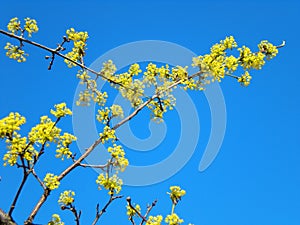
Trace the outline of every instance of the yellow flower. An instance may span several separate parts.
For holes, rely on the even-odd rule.
[[[174,213],[170,215],[167,215],[166,219],[165,217],[165,222],[169,225],[179,225],[184,222],[182,218],[181,220],[178,215]]]
[[[138,215],[137,214],[135,210],[133,209],[128,205],[126,206],[127,212],[127,213],[129,220],[134,216]],[[141,208],[139,204],[137,204],[133,206],[139,213],[141,212]]]
[[[116,141],[115,130],[110,128],[109,126],[105,126],[103,131],[104,132],[100,133],[101,142],[104,143],[108,141],[109,140],[115,141],[115,139]]]
[[[258,45],[259,50],[266,55],[267,59],[269,60],[273,58],[278,54],[278,50],[277,47],[270,43],[266,40],[262,40],[264,41],[261,41]]]
[[[20,114],[16,112],[16,113],[11,112],[8,116],[0,120],[0,138],[4,138],[8,136],[11,136],[14,131],[20,130],[20,126],[24,124],[25,124],[26,120],[25,117],[21,116]]]
[[[32,33],[34,33],[38,32],[38,28],[36,20],[28,18],[25,18],[25,24],[24,28],[26,32],[27,31],[28,32],[28,36],[31,37]]]
[[[20,23],[19,19],[16,17],[14,18],[12,18],[9,22],[7,26],[7,29],[11,32],[15,34],[17,31],[21,30]]]
[[[149,216],[148,221],[147,219],[146,225],[161,225],[161,223],[163,219],[164,218],[160,215],[156,216]]]
[[[172,186],[170,187],[171,193],[167,193],[169,194],[171,199],[174,204],[177,204],[178,201],[182,199],[180,198],[186,194],[186,191],[182,189],[178,186]]]
[[[18,46],[12,45],[11,43],[7,42],[6,46],[4,48],[6,51],[7,49],[6,56],[17,61],[18,62],[25,62],[26,60],[25,56],[28,56],[28,54],[26,54],[24,50],[23,50]]]
[[[128,159],[125,158],[125,152],[122,147],[123,146],[119,145],[114,144],[113,147],[108,147],[108,151],[111,155],[111,157],[116,161],[113,164],[122,172],[124,171],[129,164]]]
[[[66,103],[62,102],[64,103],[57,104],[53,107],[55,107],[55,110],[52,110],[51,108],[50,113],[52,114],[56,117],[59,118],[63,117],[67,115],[72,115],[72,111],[68,108],[67,109]]]
[[[47,225],[64,225],[64,222],[62,222],[60,216],[58,214],[54,214],[53,213],[52,218],[50,222],[49,221]]]
[[[59,203],[64,206],[66,206],[72,204],[74,201],[75,192],[70,190],[66,191],[65,191],[61,193],[59,198],[58,203]]]
[[[99,186],[99,189],[101,189],[101,185],[105,189],[109,191],[108,194],[119,193],[121,190],[123,183],[121,179],[117,177],[118,176],[114,174],[113,176],[109,177],[108,174],[100,174],[97,179],[96,182]]]
[[[247,86],[249,85],[252,78],[247,70],[242,76],[238,78],[238,82],[242,84],[240,85]]]
[[[68,133],[64,133],[64,134],[58,137],[58,143],[56,153],[56,157],[61,159],[64,160],[64,157],[70,158],[72,156],[72,152],[70,151],[69,146],[74,142],[72,141],[76,141],[78,139],[73,135]]]
[[[58,176],[55,175],[50,173],[47,173],[44,179],[44,182],[45,186],[51,190],[57,189],[59,186],[60,182],[58,180]]]

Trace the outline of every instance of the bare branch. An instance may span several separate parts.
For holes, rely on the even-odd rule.
[[[100,212],[99,209],[99,204],[97,204],[96,209],[96,216],[92,224],[93,225],[95,225],[103,214],[105,213],[109,205],[115,200],[124,197],[122,196],[113,196],[113,194],[111,194],[110,197],[109,201],[106,204],[101,210]]]
[[[157,201],[158,200],[154,200],[151,205],[150,204],[147,208],[146,214],[145,212],[144,218],[147,218],[150,212],[155,205],[156,205]],[[145,222],[147,221],[142,220],[140,224],[141,225],[143,225],[144,221]]]

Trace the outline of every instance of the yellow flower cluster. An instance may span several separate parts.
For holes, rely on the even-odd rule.
[[[118,105],[112,105],[110,108],[106,107],[102,109],[98,110],[98,113],[96,117],[98,121],[104,124],[107,124],[112,118],[116,118],[118,117],[123,118],[123,116],[124,116],[122,107]]]
[[[24,124],[26,121],[25,117],[21,116],[20,114],[16,112],[16,113],[11,112],[8,116],[0,120],[0,138],[4,138],[8,136],[11,136],[14,131],[20,130],[20,126]]]
[[[108,194],[119,193],[121,190],[123,183],[121,179],[117,177],[118,176],[114,174],[113,176],[109,177],[108,174],[100,174],[97,179],[96,182],[99,186],[99,189],[101,189],[101,186],[105,188],[103,189],[109,190]]]
[[[265,63],[264,58],[265,56],[266,55],[261,52],[256,53],[252,53],[250,49],[248,47],[244,46],[243,47],[238,49],[240,53],[239,60],[241,63],[241,65],[245,70],[250,69],[261,69],[262,67]]]
[[[14,34],[15,34],[19,31],[25,32],[24,31],[28,32],[28,36],[31,37],[32,33],[34,33],[38,32],[38,28],[36,20],[29,18],[28,17],[23,20],[25,20],[25,24],[23,29],[21,28],[21,24],[20,20],[16,17],[10,20],[7,26],[7,29]]]
[[[34,158],[38,153],[33,147],[31,143],[28,143],[27,138],[20,135],[15,132],[14,131],[12,139],[7,139],[6,141],[8,150],[5,154],[3,158],[5,167],[8,163],[10,166],[14,166],[17,162],[18,156],[22,157],[23,158],[29,162],[33,162]]]
[[[173,214],[167,215],[166,219],[165,217],[165,222],[169,225],[179,225],[184,222],[182,218],[181,220],[178,215],[175,213],[171,213]]]
[[[146,225],[161,225],[161,223],[163,219],[164,218],[160,215],[156,216],[149,216],[148,221],[147,219]]]
[[[79,70],[77,74],[77,78],[81,79],[80,80],[80,84],[83,84],[87,82],[87,79],[88,81],[91,77],[89,76],[87,71],[85,70]]]
[[[47,173],[44,179],[44,182],[45,186],[51,190],[57,189],[59,186],[60,182],[58,180],[58,176],[55,175],[50,173]]]
[[[267,59],[269,60],[273,58],[278,54],[278,50],[277,47],[270,43],[266,40],[262,40],[264,41],[261,41],[258,45],[259,50],[266,55]]]
[[[144,90],[145,86],[142,81],[138,80],[139,79],[135,79],[131,82],[133,83],[129,83],[128,86],[122,87],[120,87],[120,91],[122,96],[130,101],[132,107],[136,108],[137,107],[141,104],[143,103],[143,102],[142,98],[144,94]]]
[[[186,80],[188,78],[188,74],[187,71],[188,67],[186,66],[187,67],[175,66],[177,67],[173,67],[172,70],[171,79],[175,81],[176,80]]]
[[[228,70],[234,70],[235,66],[233,63],[225,63],[226,59],[226,50],[235,47],[236,45],[235,41],[233,37],[227,37],[227,38],[212,46],[210,54],[207,54],[203,56],[200,56],[193,58],[193,66],[198,66],[201,72],[206,73],[208,73],[212,75],[212,81],[216,80],[220,82],[222,77],[224,79],[226,66]]]
[[[126,207],[127,211],[127,215],[130,221],[131,218],[132,220],[132,217],[137,215],[136,211],[133,209],[128,205]],[[138,212],[141,212],[141,208],[139,204],[137,204],[133,206]]]
[[[133,63],[130,67],[128,73],[129,71],[130,76],[138,75],[138,74],[142,72],[142,70],[140,68],[139,64],[135,63],[134,65]]]
[[[113,76],[115,73],[117,69],[115,64],[114,64],[112,60],[109,60],[105,62],[104,61],[103,66],[100,72],[104,77],[109,78],[113,78]]]
[[[233,36],[228,36],[230,37],[227,37],[223,40],[220,41],[221,44],[225,50],[228,49],[232,50],[232,49],[237,47],[237,44]]]
[[[29,141],[32,143],[38,143],[43,144],[48,141],[50,142],[54,142],[55,140],[59,138],[61,130],[55,126],[55,122],[54,122],[47,116],[42,116],[40,119],[40,123],[33,127],[32,128],[28,135]]]
[[[90,105],[91,95],[89,90],[83,90],[85,91],[80,91],[79,95],[79,99],[76,101],[76,105],[79,106],[88,106]]]
[[[49,221],[47,225],[64,225],[64,222],[62,222],[60,216],[58,214],[54,214],[53,213],[52,218],[50,222]]]
[[[11,43],[7,42],[6,46],[4,48],[6,51],[7,49],[6,56],[12,59],[17,60],[17,62],[25,62],[26,60],[25,56],[27,56],[29,55],[24,53],[26,52],[23,50],[18,46],[12,45]]]
[[[109,113],[110,115],[110,109],[107,107],[104,108],[99,110],[98,109],[98,114],[96,115],[96,119],[100,122],[104,124],[108,124],[107,123],[110,119]]]
[[[114,104],[114,106],[113,104],[110,108],[112,116],[112,117],[116,118],[114,117],[118,117],[123,118],[124,116],[123,110],[121,106],[119,105]]]
[[[34,33],[38,32],[38,28],[36,20],[28,18],[25,18],[25,24],[24,28],[26,32],[27,31],[28,32],[28,36],[31,37],[32,33]]]
[[[152,85],[156,86],[157,84],[156,76],[157,76],[159,69],[160,68],[157,68],[156,64],[150,63],[149,63],[146,68],[146,71],[144,73],[143,84],[144,82],[146,86],[149,87]]]
[[[18,32],[20,30],[21,30],[20,20],[16,17],[14,18],[12,18],[9,22],[7,26],[7,29],[14,34]]]
[[[61,193],[59,198],[58,203],[64,206],[71,205],[74,201],[75,192],[70,190],[66,191],[65,191]]]
[[[69,147],[72,143],[72,142],[77,140],[77,138],[73,135],[68,133],[64,133],[64,134],[58,137],[58,143],[56,151],[56,155],[54,155],[58,158],[61,158],[61,160],[64,160],[65,157],[70,158],[72,156],[72,152],[70,151]]]
[[[151,119],[156,122],[162,122],[164,113],[168,112],[167,111],[167,110],[171,110],[175,107],[176,103],[176,99],[172,94],[168,94],[168,92],[165,92],[164,95],[164,99],[160,99],[151,101],[147,106],[151,111]],[[162,90],[165,88],[163,87],[159,88],[156,89],[158,90]]]
[[[265,58],[269,60],[276,56],[278,52],[278,48],[267,41],[266,40],[262,41],[258,44],[259,51],[255,53],[250,50],[250,48],[243,46],[237,49],[240,52],[238,57],[232,56],[234,55],[227,56],[227,50],[230,49],[237,48],[237,44],[232,36],[230,36],[216,44],[212,46],[210,54],[200,56],[193,58],[193,66],[197,66],[202,74],[199,78],[198,82],[202,80],[201,84],[206,84],[210,82],[207,78],[211,78],[211,82],[216,80],[220,82],[222,78],[226,75],[232,76],[245,86],[248,86],[251,78],[249,74],[243,75],[239,78],[231,74],[236,71],[240,65],[246,72],[251,69],[255,69],[260,70],[265,63]],[[194,85],[189,84],[189,89],[195,89]]]
[[[122,172],[125,171],[126,167],[130,164],[129,163],[128,159],[125,158],[125,152],[122,147],[123,146],[114,144],[113,147],[108,147],[108,151],[111,155],[111,156],[115,161],[113,162],[114,166]]]
[[[72,40],[74,45],[74,46],[71,51],[66,54],[66,56],[72,60],[77,62],[80,61],[85,54],[86,48],[86,42],[88,37],[88,33],[86,32],[76,32],[74,28],[71,28],[66,31],[66,32],[68,39]],[[76,66],[74,63],[66,59],[64,61],[70,68]]]
[[[240,85],[247,86],[249,85],[252,78],[247,70],[242,76],[238,78],[238,82],[242,84]]]
[[[101,142],[104,143],[108,141],[109,140],[113,141],[112,142],[116,140],[115,131],[115,130],[110,128],[109,126],[105,126],[102,133],[100,133]]]
[[[177,204],[178,201],[182,199],[180,198],[186,194],[186,191],[182,189],[178,186],[172,186],[170,187],[171,193],[167,193],[169,194],[171,199],[173,203],[173,204]]]
[[[93,92],[93,94],[91,96],[94,102],[98,104],[100,106],[104,106],[108,97],[108,96],[107,92],[101,92],[97,90],[98,91]]]
[[[51,109],[50,112],[53,115],[58,118],[64,117],[64,116],[68,115],[72,115],[72,111],[68,108],[67,109],[66,103],[62,102],[64,103],[57,104],[53,107],[55,107],[55,110]]]

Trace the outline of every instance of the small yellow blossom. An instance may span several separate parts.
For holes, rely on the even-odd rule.
[[[32,33],[34,33],[38,32],[38,28],[36,20],[28,18],[25,18],[25,24],[24,28],[26,32],[27,31],[28,32],[28,36],[31,37]]]
[[[118,169],[122,172],[124,171],[129,164],[128,159],[125,158],[125,152],[122,147],[123,146],[119,145],[114,144],[113,147],[108,147],[108,151],[111,155],[111,157],[115,160],[114,164],[117,168]]]
[[[18,62],[25,62],[26,60],[25,56],[28,56],[28,54],[24,53],[26,52],[19,47],[21,46],[17,46],[10,44],[12,43],[7,42],[6,46],[4,48],[6,51],[7,49],[6,56],[17,61]]]
[[[108,141],[109,140],[114,141],[116,140],[115,131],[115,130],[110,128],[109,126],[105,126],[102,133],[100,133],[101,142],[104,143]]]
[[[47,225],[64,225],[64,222],[62,222],[60,216],[58,214],[54,214],[53,213],[52,218],[50,222],[49,221]]]
[[[11,136],[14,131],[16,131],[20,130],[20,126],[24,124],[25,124],[26,120],[25,117],[21,116],[20,114],[16,112],[16,113],[11,112],[8,116],[0,120],[0,138],[4,138],[8,136]]]
[[[45,186],[51,190],[57,189],[59,186],[60,182],[58,180],[58,176],[55,175],[50,173],[47,173],[44,179],[44,182]]]
[[[59,118],[63,117],[67,115],[72,115],[72,111],[68,108],[67,109],[66,103],[62,102],[64,103],[57,104],[53,107],[55,107],[55,110],[51,109],[50,113],[54,115],[55,117]]]
[[[258,45],[259,50],[266,55],[267,60],[269,60],[273,58],[278,54],[278,50],[277,47],[270,43],[266,40],[262,40],[264,41],[261,41]]]
[[[99,189],[101,189],[101,185],[105,189],[109,191],[108,194],[112,195],[110,194],[116,193],[118,194],[121,190],[123,183],[121,179],[117,177],[118,176],[114,174],[113,176],[109,177],[108,174],[100,174],[97,179],[96,182],[99,186]]]
[[[165,222],[169,225],[179,225],[184,222],[182,218],[181,220],[178,215],[174,213],[170,215],[167,215],[166,219],[165,217]]]
[[[70,190],[66,191],[65,191],[61,193],[59,198],[58,203],[59,203],[63,206],[66,206],[72,204],[74,201],[75,192]]]
[[[185,190],[182,189],[178,186],[172,186],[170,187],[171,193],[167,193],[169,194],[171,199],[174,204],[177,204],[178,201],[182,199],[180,198],[186,194]]]
[[[7,26],[7,29],[11,32],[15,34],[17,31],[21,30],[20,21],[17,17],[13,18],[9,21],[9,22]]]
[[[247,86],[249,85],[252,78],[247,70],[242,76],[238,78],[238,82],[242,84],[240,85]]]
[[[163,219],[164,218],[160,215],[156,216],[149,216],[148,221],[147,219],[146,225],[161,225],[161,223]]]
[[[58,142],[56,151],[56,155],[54,155],[58,158],[61,158],[61,160],[64,160],[64,157],[69,158],[73,155],[69,148],[69,147],[73,142],[77,140],[77,138],[73,135],[68,133],[64,133],[64,134],[58,137]]]
[[[136,211],[128,205],[126,207],[127,211],[127,215],[129,220],[133,218],[132,217],[137,215]],[[133,206],[139,213],[141,212],[141,208],[139,204],[137,204]]]

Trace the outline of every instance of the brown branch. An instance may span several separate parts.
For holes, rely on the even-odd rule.
[[[114,196],[112,195],[114,194],[110,195],[110,199],[109,200],[106,204],[101,210],[99,213],[99,204],[97,204],[96,211],[96,216],[92,224],[93,225],[95,225],[103,214],[105,213],[109,205],[115,200],[124,197],[122,196]]]
[[[0,224],[3,225],[17,225],[12,218],[1,209],[0,210]]]

